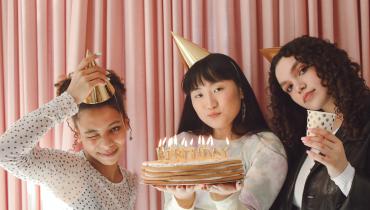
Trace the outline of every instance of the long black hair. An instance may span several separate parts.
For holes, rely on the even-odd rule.
[[[293,101],[288,94],[283,91],[278,82],[276,76],[276,66],[281,58],[293,56],[298,61],[304,64],[315,67],[318,76],[321,80],[323,86],[327,87],[329,95],[333,97],[336,108],[336,112],[342,114],[344,119],[342,126],[344,134],[350,137],[356,137],[361,131],[363,125],[369,120],[370,114],[370,92],[364,81],[360,76],[360,65],[351,61],[346,51],[340,49],[334,44],[322,39],[308,36],[302,36],[291,41],[282,47],[278,53],[272,60],[269,75],[269,86],[271,97],[271,102],[270,107],[273,113],[272,124],[273,130],[286,145],[291,146],[305,134],[307,114],[306,109],[300,106]]]
[[[242,111],[240,108],[239,112],[233,122],[232,132],[238,135],[250,134],[249,135],[262,131],[269,130],[268,126],[264,118],[253,91],[244,74],[236,62],[231,58],[225,55],[221,54],[212,53],[194,64],[186,73],[182,82],[182,88],[186,96],[178,130],[177,133],[185,132],[192,132],[198,135],[210,135],[213,133],[213,129],[204,123],[197,115],[191,102],[190,93],[205,81],[211,82],[212,83],[224,80],[232,80],[242,91],[243,96],[242,103],[246,104],[245,120],[242,120]]]

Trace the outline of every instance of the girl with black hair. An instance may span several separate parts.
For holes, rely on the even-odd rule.
[[[352,62],[345,51],[336,47],[336,45],[321,39],[307,36],[303,36],[293,40],[282,47],[272,61],[270,70],[269,81],[271,96],[271,107],[273,114],[272,124],[275,132],[283,141],[288,152],[289,170],[286,182],[273,208],[286,210],[295,209],[309,209],[322,210],[339,209],[343,210],[362,209],[369,209],[370,201],[367,196],[370,192],[370,92],[363,79],[359,76],[360,67],[357,63]],[[307,110],[317,110],[335,113],[337,117],[334,122],[334,134],[319,128],[310,130],[315,136],[306,136]],[[316,154],[312,149],[318,151]]]
[[[284,182],[287,170],[287,163],[284,149],[279,139],[270,131],[259,107],[255,96],[246,78],[237,63],[228,56],[220,54],[211,54],[197,62],[188,70],[184,77],[182,86],[186,96],[184,107],[178,130],[178,139],[197,139],[200,134],[206,138],[212,135],[216,147],[224,147],[226,138],[230,139],[229,156],[234,157],[240,157],[243,161],[246,174],[243,185],[239,183],[232,183],[212,185],[188,186],[156,186],[158,190],[165,191],[165,209],[171,210],[176,209],[223,209],[227,210],[248,209],[265,210],[270,208]]]

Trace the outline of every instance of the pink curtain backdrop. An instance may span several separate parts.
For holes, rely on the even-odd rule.
[[[267,75],[269,64],[257,51],[261,48],[279,46],[300,35],[307,34],[324,38],[337,42],[340,47],[345,49],[353,59],[361,64],[363,68],[362,75],[369,85],[370,79],[370,6],[368,0],[260,0],[124,0],[0,0],[0,47],[0,133],[4,132],[15,120],[56,96],[53,85],[61,76],[73,71],[83,56],[86,49],[103,53],[99,63],[106,68],[115,70],[125,81],[127,88],[127,108],[133,130],[133,141],[127,141],[127,150],[122,159],[122,164],[139,174],[142,161],[155,159],[155,148],[160,138],[175,134],[180,117],[184,97],[181,91],[181,82],[185,69],[169,32],[173,31],[212,51],[230,55],[241,65],[267,115]],[[0,210],[49,209],[47,203],[48,193],[43,189],[19,180],[0,168]],[[41,147],[50,147],[68,150],[72,144],[71,133],[66,125],[60,125],[44,136],[40,143]],[[136,210],[154,210],[162,208],[160,194],[144,185],[140,185]]]

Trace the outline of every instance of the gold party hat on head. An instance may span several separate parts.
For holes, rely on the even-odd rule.
[[[195,63],[210,54],[207,50],[201,47],[200,47],[192,42],[183,38],[183,37],[177,35],[172,32],[171,32],[177,46],[182,56],[188,67],[189,68]]]
[[[281,47],[274,47],[272,48],[268,48],[260,49],[260,51],[265,58],[271,63],[272,60],[275,55],[279,52],[280,48]]]
[[[88,97],[84,99],[83,103],[90,104],[96,104],[101,103],[108,100],[109,99],[114,95],[115,91],[114,87],[112,85],[108,80],[106,84],[104,85],[99,85],[95,86],[91,92],[88,96]],[[88,68],[92,67],[97,65],[95,61],[94,60],[88,64]],[[86,52],[86,57],[91,54],[90,53],[88,49]]]

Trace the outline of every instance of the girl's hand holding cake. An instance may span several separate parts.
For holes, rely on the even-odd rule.
[[[163,192],[167,192],[173,194],[176,199],[178,204],[183,208],[190,208],[192,207],[195,200],[195,189],[202,186],[198,185],[153,185],[156,189]]]
[[[211,198],[216,201],[224,200],[225,199],[234,193],[239,191],[242,189],[242,185],[241,181],[237,181],[239,182],[227,183],[211,185],[206,185],[205,188],[208,192],[209,191]]]

